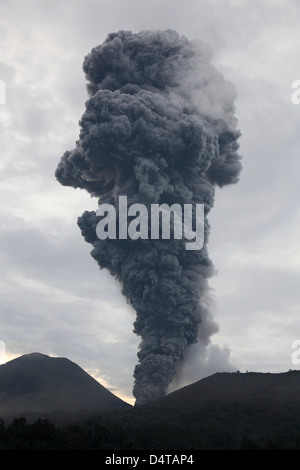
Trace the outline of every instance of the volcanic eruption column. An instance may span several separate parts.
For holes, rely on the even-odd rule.
[[[209,48],[198,41],[190,41],[171,30],[161,31],[143,31],[137,34],[125,31],[109,34],[103,44],[94,48],[84,59],[83,67],[88,83],[87,87],[89,95],[84,113],[80,121],[80,134],[74,150],[66,151],[57,167],[55,176],[62,185],[85,189],[101,203],[110,203],[116,208],[117,224],[122,216],[118,206],[119,196],[127,196],[128,204],[141,203],[148,207],[154,204],[204,204],[205,219],[203,248],[199,250],[187,250],[183,240],[143,239],[99,239],[95,231],[99,218],[95,212],[85,212],[77,220],[83,236],[93,247],[91,254],[101,268],[105,268],[120,281],[123,294],[137,313],[133,331],[142,338],[138,353],[138,362],[134,371],[135,381],[133,391],[137,405],[164,395],[189,347],[200,336],[208,338],[214,327],[209,325],[209,316],[204,301],[208,288],[207,280],[213,273],[213,267],[207,252],[209,229],[207,215],[214,203],[214,187],[237,182],[241,167],[237,141],[240,135],[234,115],[235,90],[210,63],[211,55]]]

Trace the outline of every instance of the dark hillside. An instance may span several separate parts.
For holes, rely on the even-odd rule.
[[[128,422],[133,429],[148,430],[148,436],[158,434],[158,429],[165,429],[165,436],[169,438],[171,429],[177,443],[184,442],[188,449],[191,444],[205,448],[237,448],[246,437],[246,442],[250,441],[264,446],[271,441],[280,441],[283,446],[293,446],[300,442],[300,371],[291,371],[286,373],[275,374],[263,373],[218,373],[192,384],[151,403],[118,414],[114,419],[124,426]],[[136,437],[141,440],[142,430]]]
[[[115,396],[68,359],[54,358],[35,353],[23,356],[0,367],[0,418],[5,418],[5,425],[0,423],[0,448],[44,448],[100,449],[109,450],[135,450],[262,449],[300,449],[300,370],[277,374],[267,373],[217,373],[145,405],[132,407]],[[48,418],[50,422],[39,421],[34,424],[40,418]],[[26,422],[22,416],[30,418],[30,422]],[[10,424],[13,417],[18,420]]]
[[[125,408],[130,406],[111,393],[76,364],[65,358],[54,358],[38,353],[32,353],[20,357],[0,366],[0,418],[13,417],[21,415],[27,416],[46,415],[50,413],[58,412],[76,415],[77,412],[82,412],[86,410],[101,411],[116,408]]]

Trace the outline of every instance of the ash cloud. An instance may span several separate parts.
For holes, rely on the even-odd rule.
[[[118,215],[118,196],[126,195],[129,203],[142,203],[149,207],[153,203],[205,204],[205,239],[203,249],[196,251],[187,251],[182,240],[100,240],[96,235],[96,226],[99,219],[94,212],[85,212],[77,221],[84,239],[93,246],[91,254],[101,268],[105,268],[120,281],[122,292],[137,313],[133,331],[142,338],[134,374],[135,381],[133,391],[138,405],[164,395],[187,351],[199,339],[206,344],[217,326],[210,319],[205,300],[208,290],[208,279],[215,272],[207,250],[209,231],[208,214],[214,204],[214,188],[237,182],[241,168],[238,140],[240,136],[234,114],[235,90],[210,63],[211,53],[208,47],[199,41],[191,41],[172,30],[160,31],[143,31],[137,34],[125,30],[110,34],[102,45],[94,48],[84,59],[83,68],[86,76],[89,96],[80,124],[80,134],[74,150],[65,152],[54,174],[61,184],[86,190],[100,202],[114,204]]]

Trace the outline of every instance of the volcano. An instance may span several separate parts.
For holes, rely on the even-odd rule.
[[[30,353],[22,356],[0,366],[0,418],[19,416],[42,416],[52,414],[70,414],[74,415],[85,412],[102,412],[114,409],[123,409],[130,406],[108,390],[88,374],[79,366],[68,359],[59,357],[52,357],[39,353]]]

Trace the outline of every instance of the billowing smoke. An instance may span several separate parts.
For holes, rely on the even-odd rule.
[[[203,344],[215,330],[205,300],[208,290],[208,278],[215,272],[207,252],[209,229],[207,216],[214,203],[214,187],[237,182],[241,167],[237,141],[240,134],[236,127],[234,102],[235,90],[210,63],[211,53],[207,46],[197,41],[190,41],[171,30],[161,31],[144,31],[136,34],[126,31],[110,34],[102,45],[94,48],[84,59],[83,67],[88,83],[89,98],[80,123],[80,134],[74,150],[65,152],[56,170],[56,177],[61,184],[84,189],[99,199],[99,204],[108,203],[114,205],[119,222],[119,196],[127,196],[128,204],[140,203],[148,207],[152,204],[204,204],[205,216],[204,246],[199,250],[187,250],[182,239],[101,239],[97,237],[96,228],[99,218],[95,212],[86,212],[77,220],[85,241],[93,245],[91,254],[101,268],[105,268],[120,281],[122,292],[136,312],[134,331],[141,339],[134,375],[135,380],[133,392],[138,405],[164,395],[189,347],[200,337]]]

